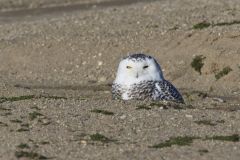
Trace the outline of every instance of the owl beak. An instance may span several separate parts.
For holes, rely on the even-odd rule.
[[[139,76],[137,72],[136,77],[137,79]]]

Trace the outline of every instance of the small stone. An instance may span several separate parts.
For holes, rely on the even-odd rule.
[[[51,123],[49,119],[43,119],[39,120],[42,122],[42,125],[47,125]]]
[[[163,107],[158,108],[161,110],[162,110],[165,108]]]
[[[122,115],[121,117],[120,115],[120,119],[122,119],[122,120],[126,118],[126,115]]]
[[[85,140],[81,140],[80,143],[84,145],[87,145],[87,141]]]
[[[112,92],[109,91],[104,91],[104,93],[108,94]]]
[[[106,77],[100,77],[99,80],[99,82],[105,82],[106,81]]]
[[[193,118],[193,116],[188,114],[184,115],[188,118]]]
[[[214,97],[213,100],[218,102],[222,103],[226,102],[222,99],[217,97]]]
[[[236,91],[234,91],[233,94],[237,95],[239,93]]]
[[[104,63],[102,61],[98,61],[98,65],[100,66]]]

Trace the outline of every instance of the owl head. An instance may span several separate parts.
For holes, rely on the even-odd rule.
[[[118,69],[115,81],[113,82],[123,85],[129,85],[136,84],[143,81],[160,81],[164,79],[163,76],[162,71],[160,66],[154,58],[150,56],[140,53],[136,54],[133,54],[126,57],[122,59],[118,67]]]

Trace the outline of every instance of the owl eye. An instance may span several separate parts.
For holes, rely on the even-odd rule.
[[[127,69],[131,69],[133,67],[130,66],[126,66]]]
[[[147,65],[142,68],[145,69],[149,67],[148,65]]]

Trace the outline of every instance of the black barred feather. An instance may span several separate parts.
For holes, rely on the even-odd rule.
[[[122,99],[122,95],[125,93],[126,94],[128,94],[129,99],[142,100],[148,99],[151,100],[157,100],[162,101],[160,100],[172,101],[180,103],[184,103],[184,101],[181,95],[175,87],[169,82],[165,80],[161,80],[163,81],[143,81],[139,83],[131,85],[129,88],[124,88],[124,87],[120,85],[115,83],[112,87],[112,91],[113,99]]]

